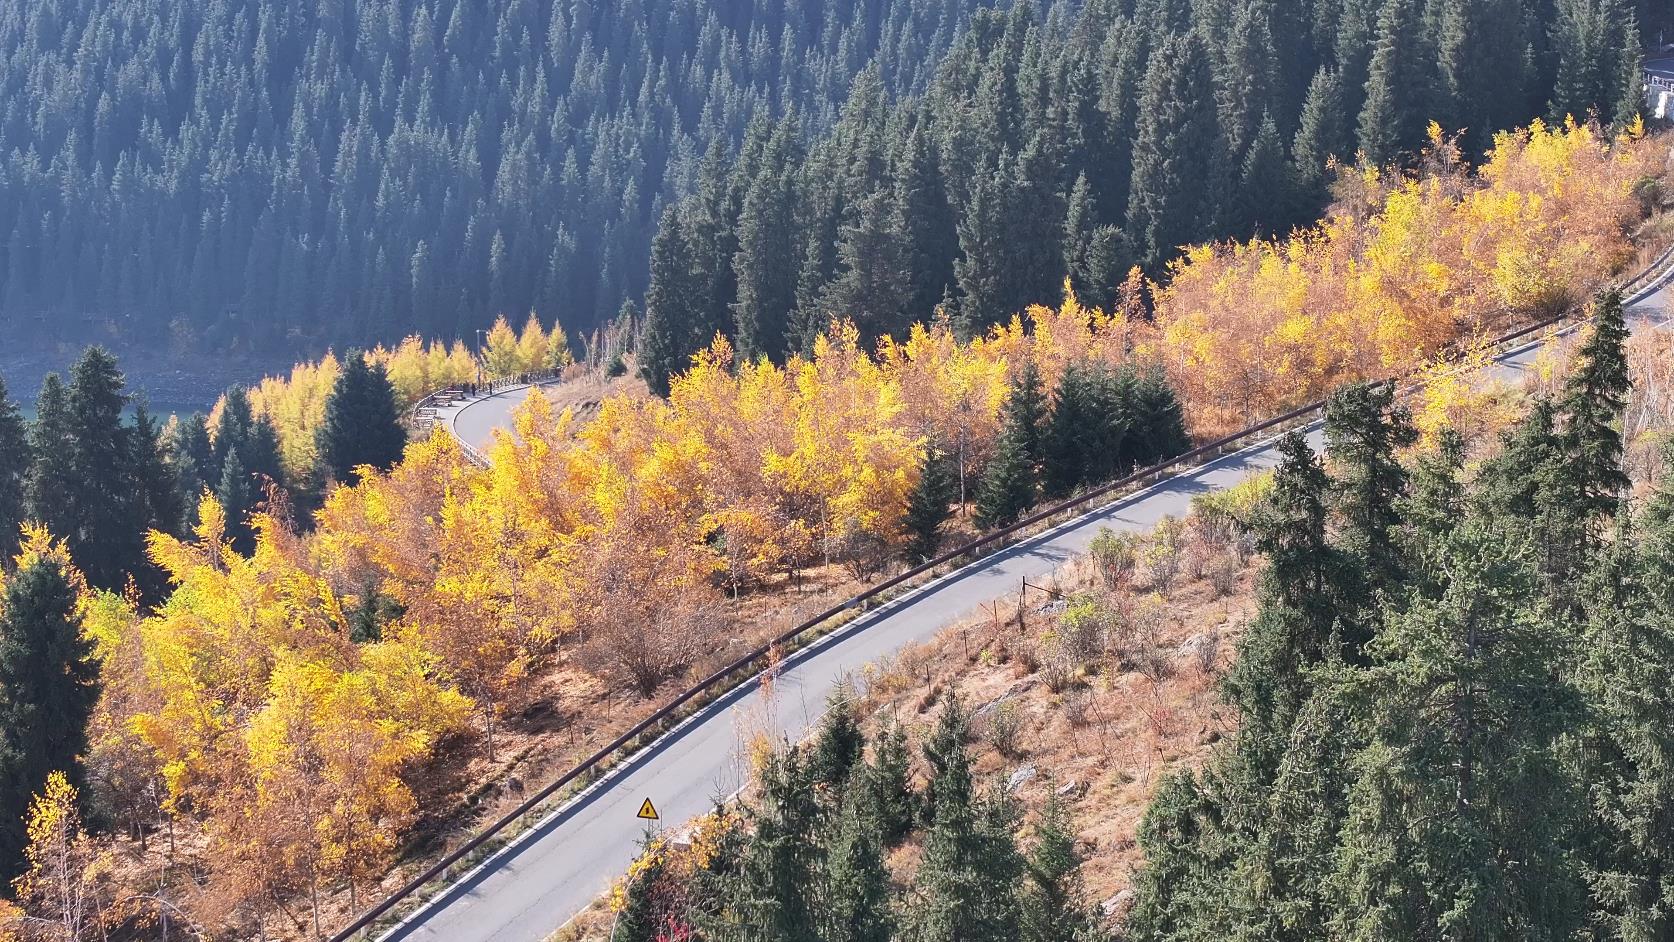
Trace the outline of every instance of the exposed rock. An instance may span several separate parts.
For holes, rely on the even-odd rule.
[[[1062,799],[1071,797],[1078,798],[1086,793],[1088,784],[1071,779],[1056,787],[1055,794]]]
[[[1035,613],[1040,615],[1055,616],[1060,615],[1068,609],[1068,601],[1065,599],[1053,599],[1042,604],[1035,609]]]
[[[1123,889],[1100,903],[1100,910],[1106,919],[1120,919],[1126,916],[1133,906],[1135,895],[1133,889]]]
[[[1038,685],[1040,681],[1037,675],[1031,675],[1014,682],[995,699],[979,707],[971,713],[973,723],[985,720],[995,712],[1000,705],[1015,698],[1022,693]]]
[[[1213,633],[1196,633],[1182,643],[1177,650],[1178,654],[1184,656],[1201,656],[1207,651],[1212,651],[1218,644],[1218,637]]]
[[[1014,793],[1024,785],[1033,780],[1037,775],[1037,770],[1034,764],[1028,763],[1015,770],[1007,780],[1006,789],[1008,793]]]

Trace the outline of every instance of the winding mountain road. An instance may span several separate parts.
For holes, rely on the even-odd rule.
[[[1276,440],[1268,440],[1123,498],[949,574],[856,619],[842,629],[789,657],[780,666],[771,702],[765,702],[758,683],[745,683],[620,765],[587,792],[557,810],[384,935],[382,939],[457,942],[540,942],[595,900],[632,861],[645,824],[635,814],[648,797],[671,828],[711,809],[717,797],[733,795],[745,782],[744,741],[762,730],[798,741],[818,722],[828,695],[840,682],[905,646],[931,639],[941,629],[975,612],[984,603],[1016,590],[1023,578],[1038,581],[1084,550],[1102,527],[1134,532],[1149,529],[1164,517],[1185,515],[1194,496],[1231,486],[1277,463]],[[523,387],[471,402],[442,417],[462,440],[480,449],[490,442],[493,429],[509,427],[510,412],[530,391]],[[1629,327],[1661,326],[1668,308],[1671,267],[1629,298]],[[1537,342],[1502,353],[1495,369],[1511,378],[1531,365]],[[1322,430],[1317,423],[1307,428],[1310,439],[1318,448]]]

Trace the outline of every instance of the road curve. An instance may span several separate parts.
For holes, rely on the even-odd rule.
[[[514,386],[484,397],[466,400],[451,408],[440,413],[438,417],[455,437],[478,452],[486,454],[497,430],[511,429],[513,411],[525,401],[532,391],[541,388],[541,384]]]
[[[798,741],[817,723],[828,694],[844,679],[907,645],[923,642],[991,600],[1016,590],[1024,578],[1037,581],[1084,551],[1100,529],[1147,531],[1164,517],[1185,515],[1193,496],[1229,487],[1277,463],[1276,440],[1268,440],[1116,501],[938,579],[856,619],[837,632],[788,657],[780,666],[770,703],[757,683],[748,683],[703,710],[618,767],[587,792],[562,807],[438,895],[382,939],[446,942],[540,942],[595,900],[633,860],[645,823],[635,817],[643,799],[651,799],[669,827],[709,811],[716,799],[735,793],[745,782],[744,743],[760,731]],[[480,448],[492,438],[486,422],[500,428],[526,390],[474,402],[458,432]],[[1669,301],[1669,270],[1630,299],[1629,326],[1635,330],[1662,324]],[[1499,356],[1496,370],[1512,378],[1530,365],[1539,342],[1531,342]],[[1317,422],[1306,430],[1317,449],[1322,432]]]

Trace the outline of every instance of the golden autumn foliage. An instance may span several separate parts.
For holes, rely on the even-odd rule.
[[[858,573],[904,542],[904,513],[929,447],[956,460],[963,504],[997,443],[1010,384],[1032,362],[1049,390],[1073,363],[1165,368],[1200,436],[1243,426],[1349,380],[1424,370],[1433,386],[1415,409],[1422,428],[1466,424],[1498,407],[1437,355],[1462,344],[1468,366],[1484,357],[1471,341],[1585,292],[1626,260],[1637,182],[1652,169],[1652,147],[1630,138],[1610,143],[1585,126],[1536,127],[1498,138],[1490,160],[1471,175],[1438,136],[1422,180],[1360,170],[1351,181],[1358,195],[1320,225],[1286,240],[1199,247],[1177,262],[1147,317],[1137,274],[1122,287],[1116,312],[1085,309],[1068,289],[1058,308],[1036,306],[968,341],[941,318],[865,349],[853,324],[834,322],[808,353],[781,364],[741,358],[723,338],[696,354],[665,400],[631,392],[607,397],[587,421],[531,395],[480,469],[445,432],[411,444],[396,468],[329,491],[306,537],[258,514],[253,555],[231,550],[222,509],[206,498],[192,540],[153,534],[149,550],[176,588],[154,612],[118,596],[83,593],[82,616],[104,666],[104,695],[93,726],[89,776],[136,832],[160,814],[202,829],[207,876],[194,905],[213,923],[260,921],[273,899],[368,883],[387,862],[418,809],[407,778],[451,733],[479,727],[492,756],[495,725],[547,663],[563,658],[617,686],[651,694],[724,640],[725,597],[764,587],[803,568],[843,561]],[[286,466],[312,467],[314,431],[340,364],[330,355],[254,390],[253,407],[276,422]],[[478,361],[464,348],[409,339],[366,355],[384,365],[404,402],[476,376]],[[568,341],[531,318],[519,332],[501,317],[483,344],[485,376],[505,376],[565,366]],[[63,553],[44,533],[32,533],[24,553]]]
[[[562,369],[574,362],[565,330],[556,322],[548,332],[532,312],[520,333],[515,333],[502,315],[489,332],[481,363],[461,342],[428,341],[410,335],[391,348],[380,345],[361,353],[368,363],[383,366],[395,391],[397,410],[404,412],[426,396],[441,389],[485,379],[500,379],[533,372]],[[279,437],[281,463],[290,480],[307,480],[319,461],[315,434],[324,421],[327,401],[341,371],[341,361],[329,351],[319,360],[294,366],[287,376],[266,376],[248,393],[254,415],[271,420]],[[212,429],[222,405],[219,401],[211,412],[208,423]]]
[[[211,912],[255,916],[279,894],[316,891],[324,881],[363,881],[380,873],[415,808],[402,772],[430,755],[440,738],[467,725],[471,701],[442,678],[442,655],[405,635],[352,644],[344,598],[310,561],[300,540],[271,517],[257,516],[255,553],[245,558],[226,543],[221,509],[207,496],[199,509],[200,523],[191,541],[152,533],[149,552],[177,586],[167,602],[147,615],[111,596],[94,597],[87,606],[101,612],[92,628],[104,662],[105,693],[93,725],[93,770],[107,781],[114,769],[131,785],[150,777],[160,781],[162,810],[201,822],[215,862],[201,899]]]
[[[1281,240],[1198,246],[1171,265],[1167,285],[1156,293],[1156,326],[1142,344],[1163,363],[1185,403],[1192,430],[1207,437],[1222,434],[1293,405],[1312,400],[1344,381],[1409,373],[1451,343],[1500,332],[1516,318],[1556,309],[1584,295],[1630,258],[1627,229],[1641,214],[1634,188],[1658,168],[1660,146],[1628,134],[1611,142],[1590,125],[1547,126],[1538,121],[1526,130],[1499,134],[1486,163],[1473,176],[1435,130],[1423,179],[1399,178],[1373,168],[1359,168],[1353,180],[1361,206],[1344,207],[1317,226]]]
[[[10,931],[18,937],[59,938],[77,940],[102,934],[112,906],[110,880],[113,863],[109,852],[99,849],[83,830],[77,792],[63,771],[49,772],[44,791],[33,798],[26,819],[28,843],[25,853],[27,869],[14,883],[15,895],[31,918],[27,921],[0,912],[0,938]]]

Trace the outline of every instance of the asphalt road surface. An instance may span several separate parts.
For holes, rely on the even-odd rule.
[[[711,809],[717,798],[733,794],[745,783],[744,743],[761,731],[798,741],[818,722],[828,695],[840,682],[907,645],[929,640],[941,629],[977,611],[982,604],[1017,590],[1024,577],[1037,582],[1084,550],[1102,527],[1131,532],[1149,529],[1166,516],[1184,516],[1193,496],[1229,487],[1278,462],[1275,443],[1269,440],[1127,497],[957,571],[853,621],[849,626],[790,657],[780,667],[771,702],[766,702],[757,683],[746,684],[675,729],[432,900],[383,939],[452,942],[540,942],[599,897],[633,860],[646,823],[635,816],[645,798],[654,802],[664,825],[672,828]],[[461,438],[479,447],[490,441],[492,427],[502,427],[527,390],[513,390],[465,408],[456,429]],[[1663,321],[1669,289],[1659,288],[1629,307],[1630,326],[1637,329]],[[1510,378],[1529,366],[1537,345],[1531,344],[1503,354],[1496,369]],[[1317,424],[1308,428],[1310,441],[1318,448],[1322,432]]]

